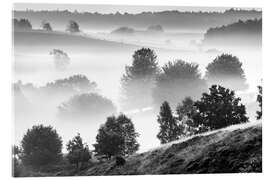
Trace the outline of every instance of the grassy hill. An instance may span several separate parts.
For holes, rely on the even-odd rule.
[[[232,126],[231,127],[199,135],[160,146],[147,152],[142,153],[131,156],[126,159],[126,164],[122,166],[115,166],[114,160],[111,160],[104,162],[95,163],[86,169],[74,174],[75,175],[85,176],[100,175],[133,175],[156,174],[186,174],[209,173],[231,173],[254,172],[262,172],[262,126],[260,122]],[[64,171],[53,174],[60,176],[67,175],[67,172]]]
[[[162,174],[188,174],[211,173],[247,173],[254,172],[258,173],[262,172],[262,125],[260,120],[256,122],[236,125],[227,128],[206,133],[169,143],[143,153],[135,154],[127,158],[124,166],[115,166],[115,160],[111,160],[100,162],[96,162],[92,161],[84,170],[76,171],[75,167],[70,165],[66,166],[64,164],[56,167],[46,172],[27,172],[26,176],[84,176],[117,175],[131,175]]]

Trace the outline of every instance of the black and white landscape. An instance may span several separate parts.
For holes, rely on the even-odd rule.
[[[235,173],[262,172],[262,56],[261,52],[262,38],[262,11],[258,8],[229,8],[169,7],[149,6],[149,11],[144,11],[148,6],[78,5],[58,4],[14,4],[13,19],[14,80],[12,85],[14,98],[14,140],[12,156],[13,162],[13,177],[116,175],[221,173]]]

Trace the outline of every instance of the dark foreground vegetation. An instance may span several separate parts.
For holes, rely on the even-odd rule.
[[[160,147],[154,150],[138,154],[134,154],[128,157],[124,160],[118,157],[113,158],[104,162],[91,160],[86,164],[84,168],[80,170],[76,170],[75,166],[69,165],[65,160],[60,164],[38,172],[25,170],[21,176],[76,176],[105,175],[115,175],[162,174],[215,173],[237,173],[262,172],[262,134],[261,123],[257,123],[243,128],[227,129],[216,131],[210,134],[195,136],[183,142],[179,142],[175,141],[170,144]]]

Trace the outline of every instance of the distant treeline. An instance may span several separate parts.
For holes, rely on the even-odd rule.
[[[238,22],[227,25],[225,25],[218,27],[208,29],[204,36],[204,43],[210,43],[214,44],[219,42],[217,41],[221,41],[223,43],[227,41],[232,42],[236,41],[234,40],[240,38],[244,40],[245,38],[250,39],[253,38],[252,40],[261,42],[262,30],[262,19],[257,19],[251,20],[252,19],[245,21],[239,20]]]
[[[151,12],[144,12],[136,14],[123,13],[123,14],[118,12],[114,14],[102,14],[97,12],[93,13],[87,12],[76,12],[78,11],[71,12],[67,10],[59,11],[58,10],[52,11],[35,11],[31,10],[23,11],[14,11],[14,18],[26,18],[30,20],[35,25],[39,24],[41,20],[45,19],[51,22],[51,23],[60,27],[66,25],[63,23],[71,19],[81,24],[84,28],[91,29],[114,29],[120,26],[127,26],[135,28],[144,28],[150,25],[160,24],[162,26],[166,29],[183,29],[190,30],[191,28],[194,30],[205,30],[210,27],[214,27],[232,23],[238,21],[239,19],[244,20],[250,19],[261,18],[262,16],[262,12],[257,10],[242,10],[230,9],[223,12],[187,12],[173,11]]]

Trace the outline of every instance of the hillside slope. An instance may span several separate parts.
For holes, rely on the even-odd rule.
[[[262,129],[261,122],[257,122],[255,123],[235,126],[221,130],[209,133],[203,135],[195,136],[184,141],[177,141],[160,147],[151,151],[134,155],[128,158],[126,164],[123,166],[116,166],[113,160],[95,165],[86,170],[79,173],[77,175],[89,176],[90,175],[125,175],[148,174],[176,174],[199,173],[227,173],[250,172],[262,172]]]

